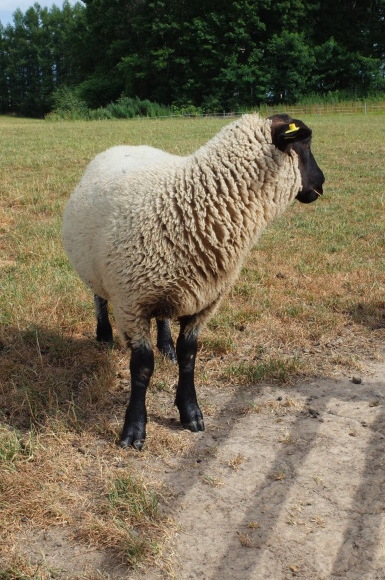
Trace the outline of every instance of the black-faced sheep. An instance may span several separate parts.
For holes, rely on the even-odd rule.
[[[150,336],[150,319],[156,317],[158,326],[158,347],[170,358],[176,356],[167,319],[177,319],[181,325],[176,347],[179,377],[175,401],[182,425],[192,431],[204,431],[204,424],[194,385],[194,372],[198,334],[235,280],[248,252],[268,223],[284,211],[295,198],[304,203],[312,202],[321,195],[324,177],[311,152],[311,130],[301,121],[285,115],[275,115],[266,120],[254,114],[244,116],[223,128],[216,136],[190,156],[181,157],[148,147],[114,147],[100,154],[90,163],[65,209],[63,225],[64,246],[74,268],[95,294],[98,340],[112,341],[112,331],[108,316],[108,300],[112,305],[117,326],[130,349],[131,393],[121,437],[121,445],[141,449],[146,435],[146,390],[155,365]]]

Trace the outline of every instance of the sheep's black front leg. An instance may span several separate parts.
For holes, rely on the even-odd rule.
[[[95,294],[94,299],[97,323],[96,334],[97,341],[106,343],[111,344],[113,343],[113,337],[112,328],[109,320],[108,309],[108,301]]]
[[[168,319],[160,319],[156,318],[157,330],[157,347],[164,356],[176,364],[177,358],[174,345],[171,334],[170,324]]]
[[[141,450],[146,436],[146,427],[147,417],[145,401],[147,387],[154,369],[154,355],[152,349],[143,345],[142,347],[131,347],[130,369],[131,375],[131,392],[130,399],[125,416],[125,420],[120,443],[121,447],[133,446],[136,450]]]
[[[197,401],[194,379],[195,362],[197,350],[197,333],[193,330],[185,334],[185,330],[188,320],[182,319],[180,331],[176,347],[177,358],[179,367],[179,378],[175,402],[180,414],[180,421],[184,427],[194,432],[204,431],[204,427],[203,416]]]

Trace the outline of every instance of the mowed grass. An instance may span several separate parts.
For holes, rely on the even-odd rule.
[[[114,563],[136,568],[153,566],[170,573],[166,547],[174,526],[159,507],[167,493],[156,479],[147,481],[139,474],[145,463],[188,453],[195,436],[172,426],[177,417],[173,405],[176,369],[158,356],[148,399],[149,413],[148,438],[144,452],[122,451],[116,445],[129,392],[128,358],[119,341],[113,350],[101,349],[94,339],[94,319],[92,297],[73,272],[62,250],[60,233],[62,208],[89,160],[100,151],[115,144],[149,144],[179,154],[189,154],[217,132],[229,119],[184,119],[54,123],[0,117],[0,297],[0,515],[0,578],[52,578],[51,561],[42,557],[38,567],[28,544],[44,530],[61,530],[70,553],[74,545],[109,554]],[[266,231],[244,265],[241,276],[202,336],[197,366],[197,387],[215,390],[256,385],[262,381],[289,385],[307,376],[357,373],[363,361],[383,353],[385,320],[385,268],[384,189],[385,117],[372,115],[303,116],[314,132],[313,151],[326,176],[324,197],[308,206],[296,203]],[[71,569],[55,571],[59,578],[108,578],[108,571],[80,573]],[[213,413],[208,395],[202,404],[205,414]]]

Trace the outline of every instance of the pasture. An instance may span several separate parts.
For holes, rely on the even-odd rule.
[[[385,570],[385,555],[367,543],[365,549],[353,547],[357,520],[380,528],[381,509],[374,493],[383,494],[383,463],[376,449],[384,435],[385,384],[377,376],[385,355],[385,263],[384,192],[385,124],[383,114],[301,116],[313,130],[313,152],[326,177],[324,197],[309,206],[296,203],[266,231],[248,259],[235,286],[201,337],[196,376],[198,395],[207,423],[206,432],[198,435],[179,428],[174,403],[176,368],[158,355],[148,398],[149,421],[147,441],[142,453],[116,447],[129,391],[128,358],[119,340],[111,351],[95,343],[92,295],[75,276],[63,252],[60,235],[62,208],[89,160],[100,151],[116,144],[149,144],[177,154],[189,154],[230,121],[222,118],[75,122],[53,122],[0,117],[0,579],[29,579],[188,578],[290,578],[322,579],[346,574],[352,557],[361,579]],[[302,470],[332,419],[329,443],[305,475]],[[370,481],[374,497],[359,492],[367,454],[373,458]],[[227,576],[210,556],[220,548],[224,561],[233,553]],[[321,558],[308,549],[307,540],[320,548]],[[260,489],[270,491],[252,499],[260,477]],[[282,560],[275,558],[271,542],[282,555]],[[332,490],[346,496],[343,506]],[[314,488],[311,501],[303,499]]]

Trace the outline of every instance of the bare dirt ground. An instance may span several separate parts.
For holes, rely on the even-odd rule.
[[[181,579],[203,578],[213,580],[226,578],[279,580],[294,577],[313,579],[339,578],[360,579],[385,579],[384,502],[385,364],[369,365],[361,376],[362,382],[358,385],[347,379],[325,380],[321,378],[290,389],[261,388],[260,393],[243,393],[247,409],[254,404],[259,411],[242,414],[242,403],[237,396],[230,397],[224,404],[220,420],[209,421],[207,434],[201,437],[204,448],[196,457],[179,468],[179,477],[171,471],[165,475],[178,500],[177,518],[180,526],[175,545]]]
[[[210,397],[212,411],[206,415],[206,433],[185,435],[193,440],[193,450],[184,455],[146,459],[143,453],[137,467],[150,477],[162,481],[165,492],[161,507],[176,522],[170,533],[169,553],[173,571],[170,575],[178,580],[201,579],[279,580],[293,577],[314,580],[341,578],[349,580],[379,580],[385,578],[385,460],[384,453],[385,431],[385,356],[382,361],[370,362],[353,376],[307,380],[290,387],[257,386],[199,393],[201,398]],[[157,570],[134,572],[121,568],[102,551],[71,548],[62,528],[53,528],[38,537],[23,538],[31,556],[43,555],[47,565],[68,571],[52,577],[73,578],[85,573],[89,580],[102,577],[155,580],[164,577]],[[175,417],[168,417],[167,429],[177,429]]]

